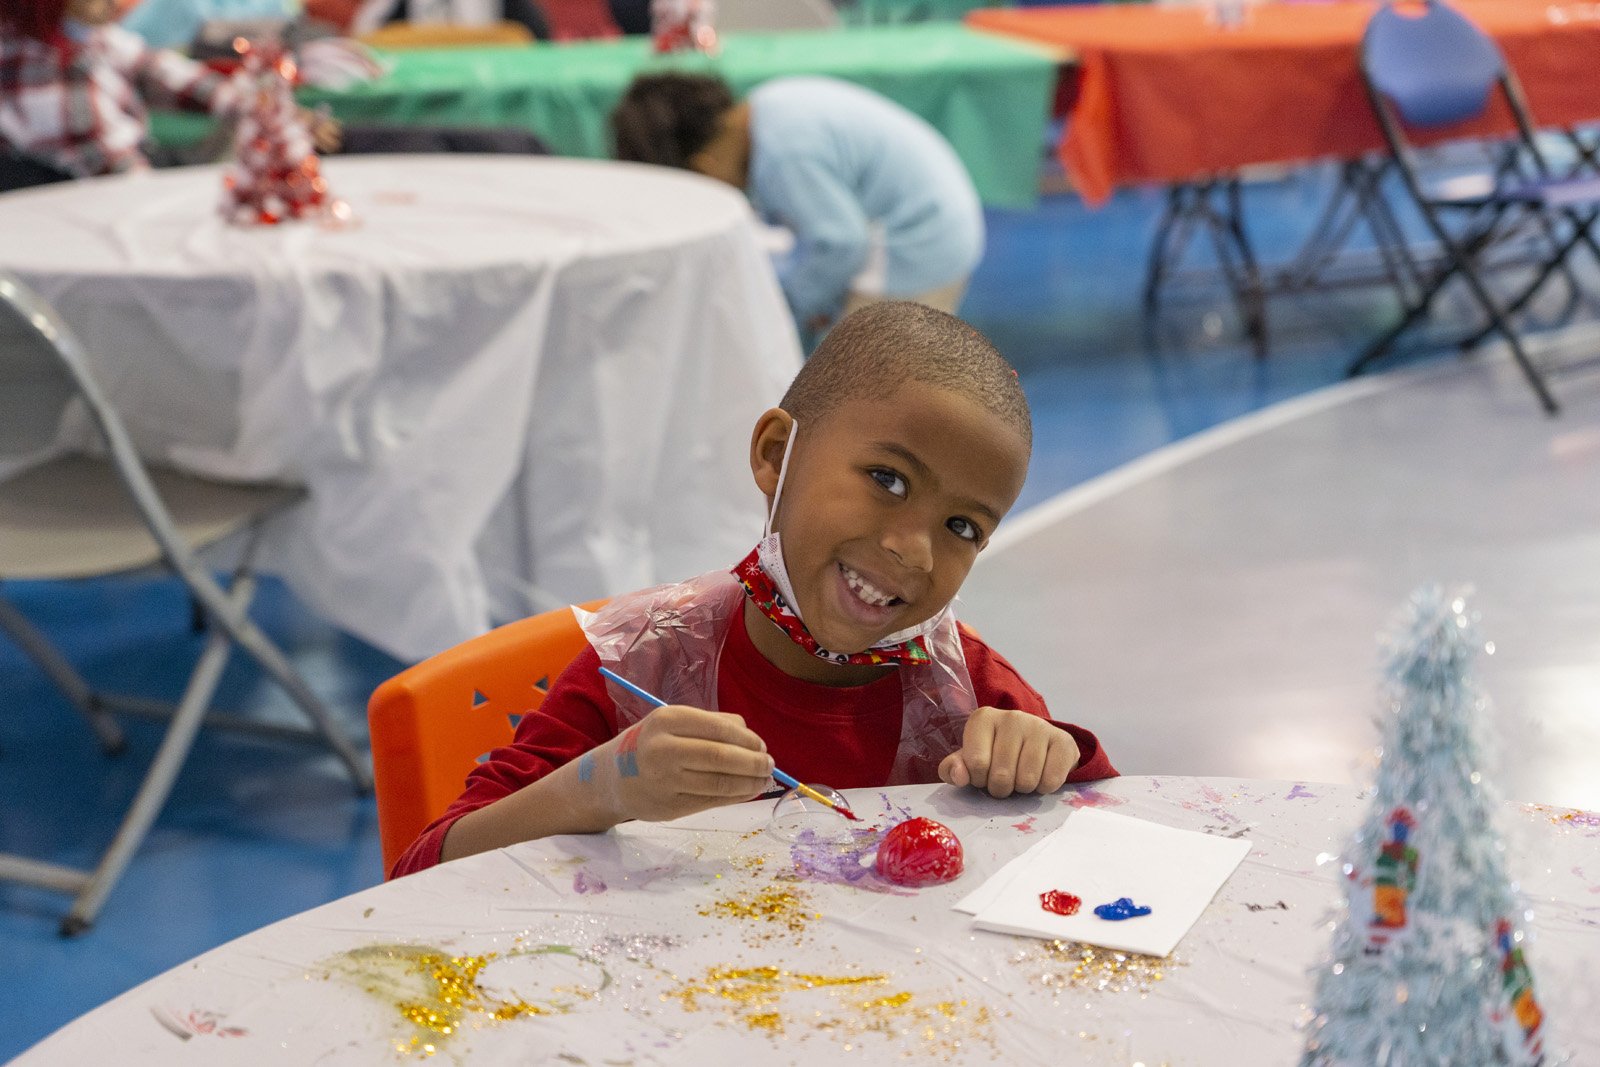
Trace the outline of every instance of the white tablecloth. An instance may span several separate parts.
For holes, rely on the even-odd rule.
[[[896,891],[826,850],[794,846],[765,830],[773,804],[759,801],[664,825],[628,824],[608,834],[553,838],[461,860],[357,894],[257,931],[160,976],[72,1023],[21,1057],[16,1064],[389,1064],[414,1061],[431,1041],[442,1063],[814,1064],[864,1062],[1252,1067],[1296,1063],[1311,987],[1307,971],[1325,957],[1331,908],[1339,898],[1340,852],[1365,807],[1352,786],[1225,779],[1128,777],[1045,797],[996,801],[972,791],[932,785],[846,793],[856,811],[881,826],[908,813],[933,817],[954,828],[966,848],[967,873],[945,886]],[[1253,849],[1168,959],[1123,961],[1072,946],[976,930],[951,904],[1085,805],[1204,833],[1248,837]],[[1528,951],[1552,1063],[1600,1061],[1600,1017],[1591,970],[1600,953],[1600,816],[1539,805],[1504,809],[1509,868],[1531,909]],[[459,980],[453,1033],[415,1022],[427,1008],[454,1010],[438,996],[439,981]]]
[[[509,155],[336,158],[325,165],[333,193],[351,204],[356,224],[338,229],[307,222],[241,230],[221,221],[219,169],[195,168],[47,187],[0,197],[0,261],[38,289],[77,330],[146,454],[215,476],[301,480],[312,499],[270,539],[267,558],[311,608],[401,658],[419,658],[485,630],[494,621],[730,565],[759,537],[761,501],[748,472],[748,437],[756,416],[777,399],[801,362],[792,324],[744,200],[735,190],[687,173],[622,164]]]

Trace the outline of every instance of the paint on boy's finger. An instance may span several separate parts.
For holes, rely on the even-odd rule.
[[[639,726],[636,725],[623,734],[620,740],[616,755],[616,764],[619,774],[625,778],[637,777],[640,773],[637,756]]]
[[[596,759],[593,753],[589,752],[580,757],[578,764],[578,774],[580,782],[587,782],[592,779],[596,768]]]

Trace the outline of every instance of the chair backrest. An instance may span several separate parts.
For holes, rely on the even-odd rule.
[[[64,421],[78,404],[86,412],[120,481],[132,499],[167,564],[185,577],[191,590],[205,602],[222,595],[175,524],[125,426],[95,380],[87,356],[75,335],[50,305],[12,273],[0,269],[0,478],[9,477],[39,460],[51,458]]]
[[[1369,86],[1391,104],[1406,124],[1416,128],[1443,127],[1475,118],[1488,107],[1491,92],[1506,70],[1504,58],[1495,42],[1467,18],[1440,0],[1428,0],[1415,9],[1391,3],[1381,6],[1368,22],[1361,47],[1361,66]]]
[[[586,648],[586,639],[571,608],[560,608],[510,623],[430,657],[384,682],[370,697],[368,714],[383,861],[386,873],[413,840],[459,796],[469,771],[491,750],[510,741],[520,716],[538,709],[555,677]],[[606,602],[601,599],[581,606],[591,611]]]
[[[56,321],[54,313],[15,277],[0,270],[0,465],[15,465],[43,455],[53,443],[68,404],[77,394],[74,379],[51,337]]]
[[[534,40],[532,32],[520,22],[503,21],[482,25],[396,21],[389,23],[362,35],[359,41],[370,46],[392,49],[469,47],[500,45],[526,45]]]

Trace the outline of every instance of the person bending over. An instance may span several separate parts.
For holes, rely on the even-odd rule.
[[[948,143],[931,125],[893,102],[853,84],[824,77],[782,77],[765,82],[739,102],[720,79],[700,74],[662,73],[637,77],[610,116],[616,158],[690,169],[742,188],[765,220],[788,228],[795,237],[794,253],[779,265],[779,277],[797,323],[807,335],[818,335],[843,313],[879,298],[912,300],[954,313],[984,249],[984,221],[978,197],[968,173]]]

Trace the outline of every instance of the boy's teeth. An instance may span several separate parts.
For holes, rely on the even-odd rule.
[[[848,585],[863,601],[876,606],[886,606],[895,598],[890,594],[884,593],[872,585],[860,575],[847,567],[842,567]]]

